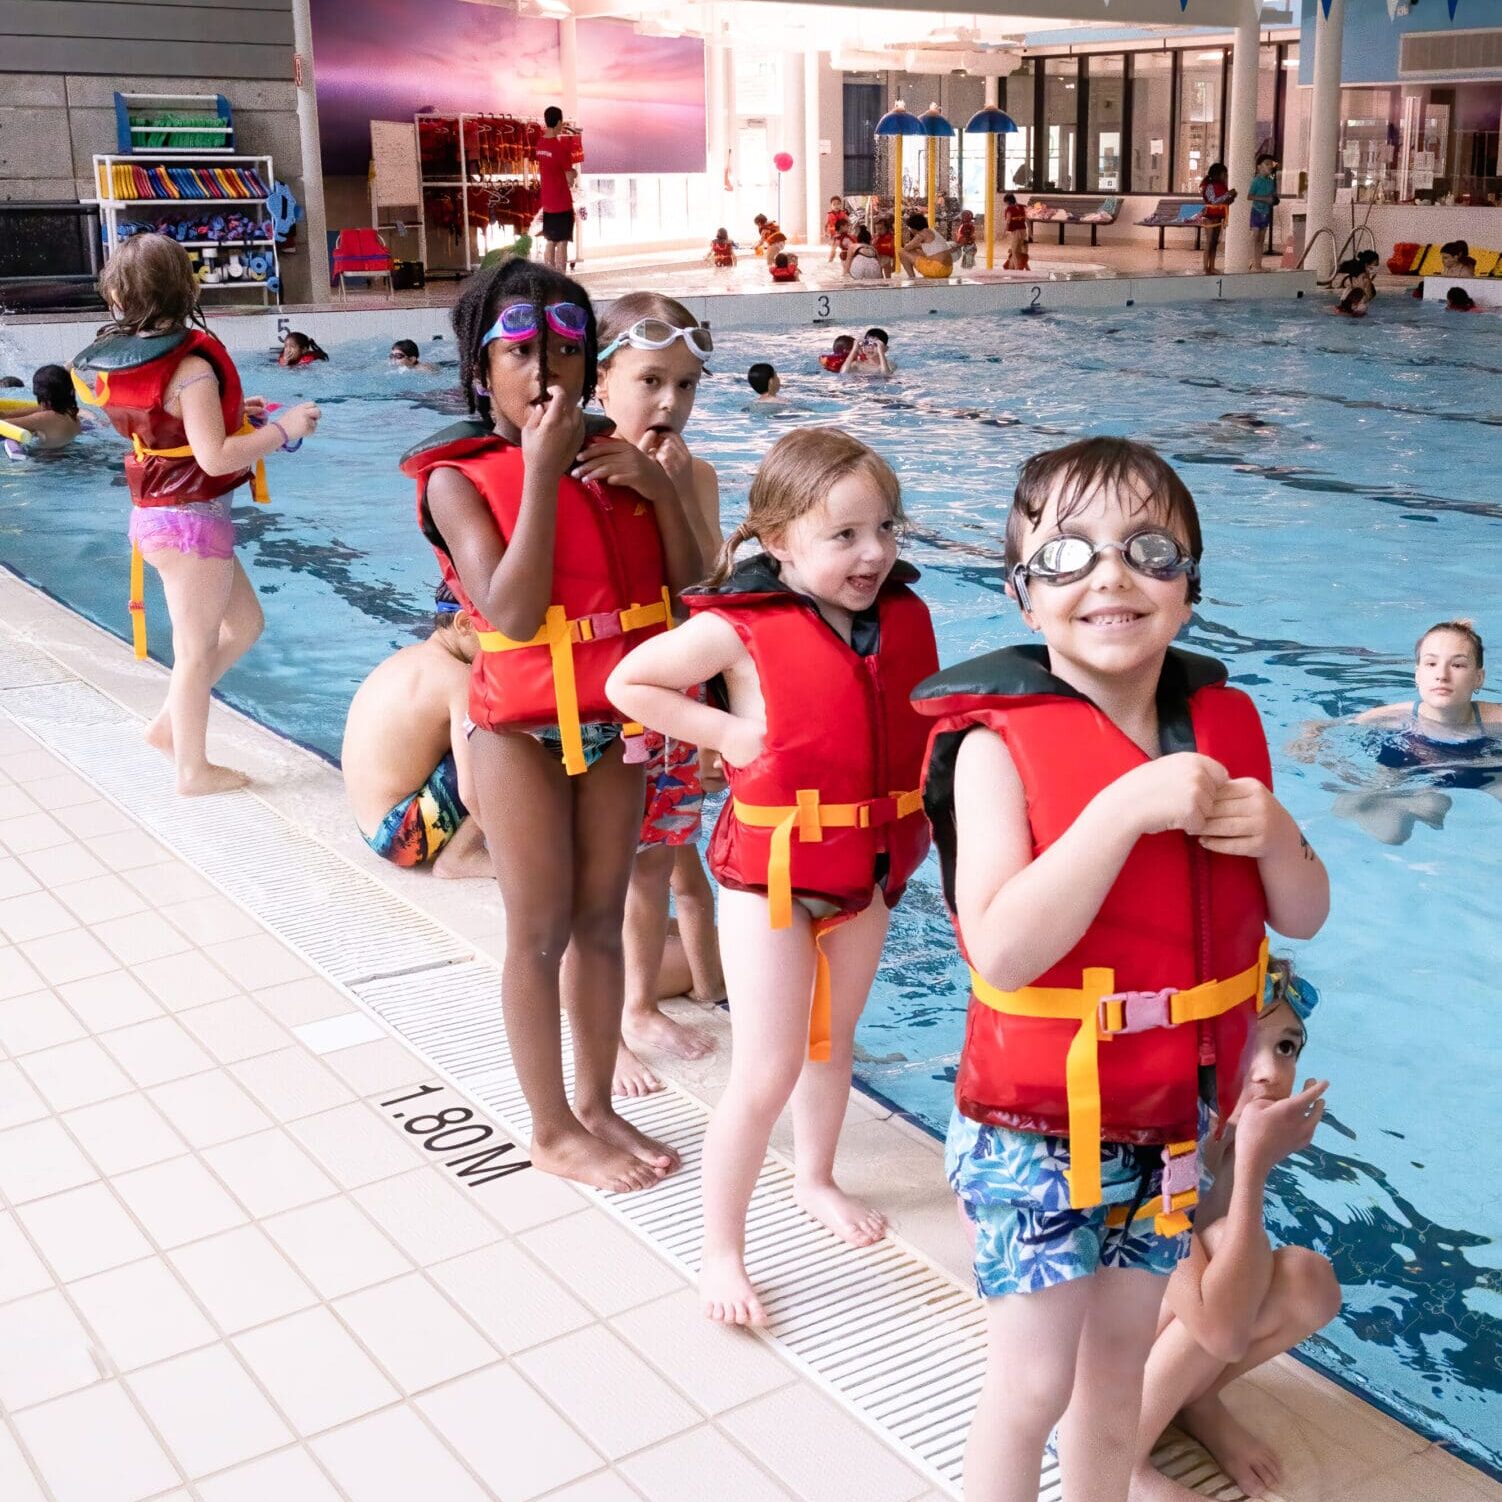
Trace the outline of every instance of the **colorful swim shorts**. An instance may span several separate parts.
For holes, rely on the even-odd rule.
[[[581,724],[581,742],[586,770],[602,759],[621,734],[621,726],[613,721]],[[560,765],[565,761],[562,734],[557,726],[549,726],[528,732]]]
[[[453,754],[449,751],[423,786],[390,810],[373,836],[366,836],[366,843],[379,855],[400,867],[418,866],[432,860],[468,815],[459,795],[457,770]]]
[[[1146,1206],[1161,1190],[1161,1148],[1102,1143],[1102,1204],[1082,1211],[1070,1208],[1066,1174],[1070,1162],[1068,1140],[978,1123],[955,1110],[946,1138],[945,1173],[975,1230],[974,1273],[978,1292],[983,1298],[1034,1292],[1096,1273],[1102,1267],[1138,1269],[1166,1277],[1189,1250],[1190,1232],[1167,1238],[1155,1234],[1152,1218],[1135,1219],[1120,1228],[1109,1228],[1105,1222],[1111,1205]]]
[[[661,846],[677,847],[693,840],[701,828],[704,791],[699,776],[699,751],[697,747],[647,729],[644,733],[647,756],[645,813],[638,844],[639,851]]]
[[[234,555],[235,531],[229,496],[210,501],[174,506],[133,506],[128,530],[130,539],[144,555],[167,550],[206,559],[230,559]]]

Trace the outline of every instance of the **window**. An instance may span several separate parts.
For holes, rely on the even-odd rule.
[[[1045,134],[1044,191],[1075,191],[1075,160],[1079,107],[1079,61],[1073,57],[1052,57],[1045,60],[1044,117]]]
[[[1225,54],[1223,49],[1183,52],[1180,92],[1178,146],[1175,158],[1175,192],[1197,195],[1208,167],[1221,156],[1222,100]]]
[[[1087,88],[1088,98],[1086,176],[1085,188],[1090,191],[1119,192],[1122,188],[1123,123],[1125,82],[1123,57],[1117,55],[1091,55],[1087,63]]]
[[[843,191],[848,194],[865,194],[880,191],[883,186],[890,190],[890,184],[878,185],[875,127],[883,112],[884,86],[881,82],[853,81],[847,76],[843,86],[844,154]]]
[[[1259,48],[1257,87],[1257,101],[1256,150],[1258,154],[1270,153],[1277,157],[1280,146],[1277,113],[1279,78],[1278,47],[1271,45],[1265,45]]]
[[[1000,137],[1003,155],[1001,165],[1000,184],[1002,192],[1017,189],[1024,202],[1027,191],[1033,189],[1034,63],[1028,59],[1003,81],[1003,108],[1018,126],[1018,130]]]
[[[1298,82],[1299,48],[1295,42],[1285,48],[1283,67],[1285,78],[1285,94],[1284,117],[1281,125],[1280,142],[1283,154],[1282,161],[1289,196],[1302,196],[1302,190],[1298,188],[1299,174],[1308,172],[1312,88],[1300,86]]]
[[[1336,183],[1354,188],[1359,201],[1453,201],[1474,204],[1494,203],[1502,189],[1502,163],[1497,159],[1502,130],[1502,85],[1486,82],[1433,85],[1414,84],[1376,88],[1350,88],[1342,90]]]
[[[1131,84],[1132,96],[1131,184],[1134,194],[1168,193],[1170,189],[1168,145],[1171,129],[1172,58],[1169,53],[1133,53]]]

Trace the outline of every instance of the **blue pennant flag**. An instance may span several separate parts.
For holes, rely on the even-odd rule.
[[[1330,8],[1331,0],[1321,0],[1324,17],[1328,21]]]
[[[1455,18],[1458,2],[1458,0],[1448,0],[1449,14],[1452,22]]]
[[[1180,0],[1181,8],[1181,12],[1187,10],[1188,0]]]

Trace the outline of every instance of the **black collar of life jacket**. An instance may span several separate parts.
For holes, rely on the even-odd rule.
[[[812,596],[793,589],[781,579],[779,563],[768,554],[764,552],[747,557],[735,566],[729,578],[719,585],[699,585],[684,591],[685,596],[710,598],[728,603],[751,605],[770,599],[794,599],[808,607],[821,620],[825,619]],[[920,577],[918,569],[906,560],[897,559],[883,583],[876,602],[852,616],[851,648],[858,656],[875,656],[880,650],[880,597],[893,587],[910,585]]]
[[[81,374],[109,372],[134,368],[146,364],[167,354],[184,343],[192,331],[184,326],[148,335],[106,334],[97,339],[73,359],[73,368]]]

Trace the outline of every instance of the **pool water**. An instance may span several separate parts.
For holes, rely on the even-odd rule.
[[[1329,1253],[1346,1294],[1341,1319],[1303,1348],[1305,1357],[1483,1465],[1502,1468],[1502,1147],[1496,1082],[1502,810],[1494,789],[1454,789],[1401,844],[1384,844],[1333,806],[1375,783],[1371,738],[1351,729],[1328,734],[1312,763],[1287,753],[1302,724],[1413,696],[1410,651],[1424,625],[1461,613],[1502,642],[1495,574],[1502,520],[1502,318],[1457,318],[1386,295],[1363,323],[1347,323],[1306,302],[934,320],[895,326],[891,383],[839,385],[815,368],[833,330],[722,336],[688,438],[720,471],[727,527],[737,518],[759,455],[790,423],[841,423],[878,448],[899,470],[912,523],[907,555],[920,567],[946,665],[1025,636],[1004,590],[1000,532],[1019,461],[1035,451],[1090,433],[1131,434],[1156,444],[1178,468],[1198,500],[1206,536],[1205,594],[1182,641],[1221,658],[1259,704],[1273,748],[1278,790],[1332,871],[1335,908],[1315,942],[1287,948],[1323,992],[1302,1072],[1330,1077],[1329,1112],[1313,1147],[1276,1171],[1273,1222],[1279,1236]],[[436,375],[388,372],[383,341],[337,346],[330,364],[292,372],[241,361],[247,388],[283,402],[316,397],[326,412],[316,440],[270,465],[273,506],[239,508],[241,554],[268,614],[267,635],[222,686],[231,703],[332,758],[352,691],[375,662],[423,633],[437,569],[414,527],[412,486],[395,469],[398,454],[457,414],[451,345],[433,344]],[[126,636],[126,499],[115,436],[92,431],[65,455],[0,466],[0,560],[116,634]],[[931,862],[895,917],[886,962],[859,1032],[861,1082],[940,1134],[947,1119],[966,994]],[[784,375],[784,404],[752,412],[741,371],[766,358]],[[150,617],[154,653],[166,651],[170,635],[153,578]],[[1426,773],[1408,773],[1400,792],[1423,790]]]

